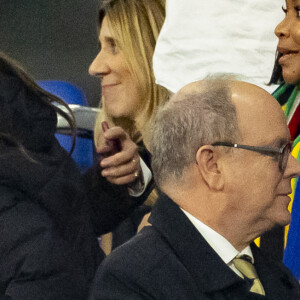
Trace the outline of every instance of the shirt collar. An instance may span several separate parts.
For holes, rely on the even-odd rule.
[[[254,263],[254,258],[250,246],[248,246],[239,252],[229,241],[220,234],[205,224],[183,209],[181,209],[187,217],[200,233],[203,237],[214,250],[227,265],[237,256],[244,255],[248,255],[251,259],[252,263]]]

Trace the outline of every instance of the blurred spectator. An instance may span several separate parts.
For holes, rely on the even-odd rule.
[[[66,118],[74,132],[75,128],[74,119],[56,106],[55,102],[69,108],[63,101],[40,88],[23,70],[19,65],[0,53],[0,190],[1,199],[0,208],[1,238],[0,253],[1,257],[0,268],[0,298],[16,300],[35,299],[86,299],[89,287],[97,267],[104,257],[97,240],[97,236],[108,230],[112,229],[125,218],[136,204],[128,194],[126,186],[116,186],[110,183],[102,176],[96,176],[97,181],[93,181],[87,176],[84,181],[76,165],[67,152],[60,146],[55,137],[57,118],[57,112]],[[120,138],[123,148],[118,157],[121,164],[134,158],[137,154],[137,148],[122,129],[114,127],[107,134],[114,138]],[[107,158],[115,162],[115,155]],[[132,168],[133,173],[139,169]],[[90,173],[97,175],[97,171]]]

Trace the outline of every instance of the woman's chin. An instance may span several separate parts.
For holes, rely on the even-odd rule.
[[[287,70],[286,72],[283,68],[282,76],[283,74],[284,82],[288,84],[293,84],[298,86],[299,89],[300,87],[300,71],[299,74],[297,74],[294,72],[290,72]]]
[[[115,119],[132,119],[133,117],[128,112],[120,110],[121,109],[110,109],[112,110],[107,109],[107,111],[108,115]]]

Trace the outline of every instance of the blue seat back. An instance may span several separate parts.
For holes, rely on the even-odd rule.
[[[82,90],[81,90],[76,86],[68,82],[55,80],[42,80],[37,82],[42,88],[60,98],[69,104],[76,104],[84,106],[88,106],[87,100]],[[94,151],[93,146],[93,140],[88,138],[76,137],[76,145],[72,155],[72,157],[79,167],[82,172],[86,171],[93,163],[93,155]],[[72,144],[72,137],[68,135],[56,134],[56,137],[63,148],[70,152]]]
[[[300,223],[300,179],[298,179],[295,192],[292,210],[292,217],[289,229],[287,243],[286,248],[284,254],[284,258],[283,260],[285,264],[292,272],[298,281],[300,280]]]

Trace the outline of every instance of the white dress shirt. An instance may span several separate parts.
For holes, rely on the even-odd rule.
[[[237,256],[244,255],[250,256],[252,263],[254,263],[254,258],[250,246],[248,246],[241,251],[239,251],[225,238],[220,234],[209,227],[186,211],[182,209],[186,216],[201,234],[203,237],[219,256],[224,262],[226,264],[238,275],[243,278],[242,274],[236,269],[233,263],[233,259]]]

